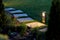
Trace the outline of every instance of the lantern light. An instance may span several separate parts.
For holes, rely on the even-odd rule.
[[[46,11],[43,11],[42,14],[42,22],[45,23],[45,18],[46,14],[45,16]]]
[[[42,16],[45,16],[46,11],[45,10],[42,14]]]

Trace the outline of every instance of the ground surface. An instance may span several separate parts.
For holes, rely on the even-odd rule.
[[[41,17],[42,19],[41,14],[43,11],[47,11],[46,15],[47,14],[48,16],[51,4],[51,0],[3,0],[6,7],[15,7],[16,9],[20,9],[27,13],[27,14],[33,18],[39,20],[37,21],[41,21]],[[47,19],[48,21],[48,18]]]
[[[47,26],[45,24],[38,22],[30,22],[32,23],[27,23],[26,25],[32,28],[38,27],[42,28],[43,26]]]

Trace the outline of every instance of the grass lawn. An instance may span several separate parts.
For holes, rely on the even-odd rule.
[[[36,20],[40,21],[41,23],[41,17],[42,19],[41,14],[44,10],[45,11],[48,12],[45,14],[49,15],[50,8],[51,6],[51,1],[53,0],[2,0],[5,2],[3,2],[6,8],[7,7],[13,7],[17,9],[20,9],[27,13],[28,15]],[[48,20],[48,16],[47,19],[45,20]]]

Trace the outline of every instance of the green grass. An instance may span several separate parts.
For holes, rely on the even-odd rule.
[[[25,12],[30,16],[36,20],[41,21],[41,17],[42,19],[41,14],[43,11],[47,11],[47,15],[49,15],[49,13],[51,5],[51,0],[3,0],[5,5],[5,7],[14,7],[14,8],[23,10]],[[48,18],[47,16],[47,20],[48,22]]]

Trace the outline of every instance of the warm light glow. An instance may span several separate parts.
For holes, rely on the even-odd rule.
[[[27,23],[26,25],[32,28],[44,26],[47,26],[45,24],[38,22],[30,22],[32,23]]]
[[[42,11],[42,16],[45,16],[46,11],[44,11],[43,13]]]
[[[4,6],[9,6],[11,4],[3,2]]]
[[[8,3],[4,3],[5,7],[7,4]]]
[[[42,12],[42,22],[45,23],[45,15],[46,11]]]

